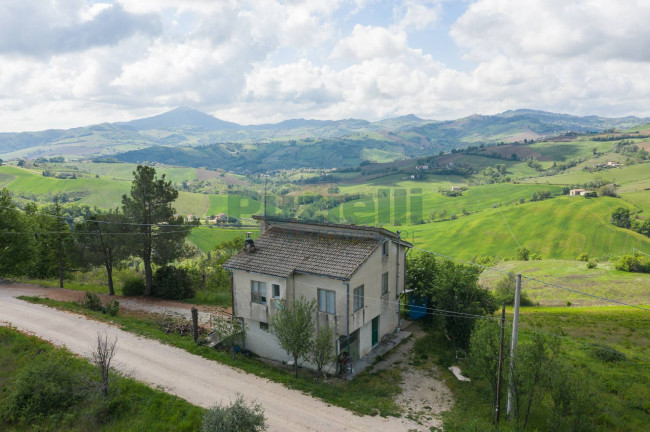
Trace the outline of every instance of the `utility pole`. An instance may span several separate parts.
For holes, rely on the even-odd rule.
[[[513,327],[512,334],[510,358],[510,382],[507,401],[507,417],[512,419],[513,409],[513,399],[515,390],[514,387],[514,370],[515,360],[518,338],[519,310],[520,306],[521,284],[521,274],[516,274],[516,286],[514,304]]]
[[[497,383],[495,408],[495,427],[498,428],[500,416],[501,395],[502,373],[503,360],[504,342],[505,311],[505,301],[502,305],[501,317],[500,332],[500,343],[498,363]]]

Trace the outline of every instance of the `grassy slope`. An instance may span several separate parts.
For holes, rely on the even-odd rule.
[[[506,207],[498,210],[491,210],[446,222],[402,227],[405,238],[414,239],[416,246],[432,250],[459,258],[470,259],[477,255],[513,257],[520,244],[529,248],[532,252],[541,254],[543,258],[574,259],[579,253],[584,252],[595,258],[622,254],[630,251],[634,247],[650,254],[650,239],[628,230],[613,227],[608,221],[613,208],[630,205],[619,199],[604,197],[593,199],[573,197],[561,197],[546,201]]]
[[[487,270],[482,273],[480,283],[487,288],[493,288],[498,281],[504,277],[502,271],[514,273],[521,273],[524,277],[522,281],[522,288],[530,299],[543,305],[556,306],[564,306],[568,301],[575,305],[606,305],[611,304],[604,301],[561,289],[552,287],[527,278],[531,278],[594,295],[613,299],[632,304],[650,304],[650,274],[624,272],[615,270],[613,262],[600,262],[595,269],[587,269],[586,262],[570,260],[543,260],[541,261],[509,261],[500,263],[494,267],[497,271]]]
[[[204,226],[193,229],[188,239],[204,252],[212,250],[217,244],[231,240],[237,237],[245,237],[246,232],[250,231],[253,233],[252,237],[256,239],[259,235],[259,230],[243,229],[215,228],[209,228]]]
[[[647,390],[650,385],[650,315],[646,311],[625,307],[553,307],[521,308],[519,344],[526,343],[534,332],[559,334],[562,345],[562,357],[593,379],[597,392],[597,402],[603,407],[596,420],[598,431],[620,431],[629,432],[645,430],[650,422],[650,407],[647,396]],[[456,402],[451,412],[444,414],[446,430],[451,432],[488,430],[493,421],[491,415],[492,397],[479,390],[479,384],[474,382],[465,383],[452,379],[446,380],[456,396]],[[429,354],[444,366],[454,362],[454,350],[444,348],[445,339],[441,336],[437,343],[419,344],[416,348],[417,354]],[[531,419],[530,430],[548,430],[547,420],[551,414],[547,399]],[[618,350],[626,355],[626,360],[614,362],[601,361],[593,354],[595,346]],[[502,420],[502,430],[514,432],[515,427]],[[512,308],[507,308],[507,319],[512,319]]]

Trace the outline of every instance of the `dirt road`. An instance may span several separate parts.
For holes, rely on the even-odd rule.
[[[422,426],[405,418],[358,416],[342,408],[331,406],[322,401],[272,382],[163,344],[125,332],[107,324],[87,319],[82,316],[18,300],[15,296],[26,294],[24,289],[0,284],[0,323],[34,334],[57,345],[67,347],[70,351],[87,357],[98,332],[105,332],[118,338],[117,353],[115,358],[118,369],[134,378],[179,396],[197,405],[207,407],[217,402],[227,402],[235,399],[237,393],[241,393],[248,401],[256,401],[264,407],[270,431],[397,431],[422,430]]]

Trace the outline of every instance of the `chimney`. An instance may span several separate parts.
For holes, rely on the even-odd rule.
[[[256,249],[254,242],[251,236],[252,236],[252,232],[247,232],[244,246],[244,250],[247,252],[254,252]]]

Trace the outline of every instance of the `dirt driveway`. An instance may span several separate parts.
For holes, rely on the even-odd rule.
[[[322,401],[272,382],[163,344],[122,331],[112,326],[79,315],[25,302],[14,297],[21,295],[35,295],[34,290],[25,287],[0,284],[0,323],[31,333],[82,356],[89,356],[93,342],[98,332],[105,332],[118,338],[118,348],[115,360],[119,370],[139,380],[181,397],[194,404],[206,407],[218,402],[233,401],[239,392],[249,401],[255,400],[264,407],[270,431],[396,431],[429,430],[406,418],[358,416],[342,408],[332,406]],[[44,288],[49,294],[51,289]]]

